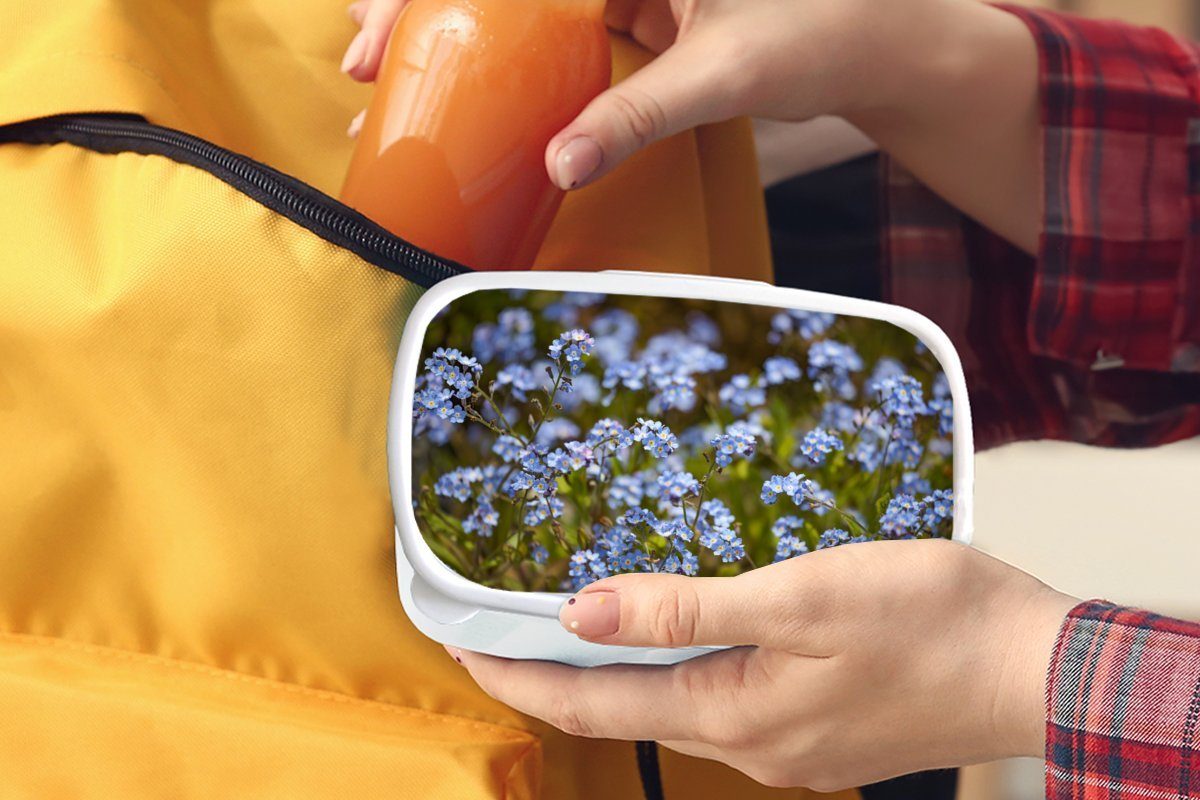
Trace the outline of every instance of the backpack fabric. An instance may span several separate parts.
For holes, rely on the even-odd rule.
[[[412,248],[333,200],[352,145],[343,129],[370,92],[340,75],[336,64],[352,30],[340,2],[68,0],[0,7],[0,352],[0,797],[629,798],[641,795],[633,744],[568,738],[487,698],[436,644],[422,637],[404,617],[396,592],[384,435],[392,362],[405,315],[424,287],[463,268]],[[770,263],[748,124],[742,120],[685,134],[654,146],[612,177],[567,199],[539,261],[542,266],[644,268],[770,279]],[[806,797],[806,792],[767,790],[721,765],[663,754],[666,797]],[[628,41],[615,39],[616,71],[628,73],[648,57]]]

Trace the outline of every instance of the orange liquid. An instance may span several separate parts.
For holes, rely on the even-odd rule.
[[[388,229],[423,248],[475,268],[525,268],[532,264],[563,196],[547,176],[544,153],[549,140],[610,84],[610,48],[603,22],[603,0],[414,0],[401,14],[390,39],[342,194],[343,201]]]

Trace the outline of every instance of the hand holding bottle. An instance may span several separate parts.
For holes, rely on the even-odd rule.
[[[745,114],[791,121],[832,114],[849,119],[951,203],[1028,250],[1035,246],[1039,218],[1037,84],[1037,51],[1025,24],[1007,12],[985,4],[958,0],[900,0],[884,3],[867,0],[609,0],[605,21],[660,55],[650,65],[599,96],[548,143],[545,163],[551,179],[563,189],[577,188],[600,178],[646,144],[697,125]],[[357,80],[372,81],[387,37],[406,0],[359,0],[350,12],[363,26],[347,53],[344,69]]]

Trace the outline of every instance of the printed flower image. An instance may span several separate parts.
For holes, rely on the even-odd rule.
[[[913,335],[886,322],[830,314],[710,301],[546,291],[487,290],[466,295],[444,309],[427,331],[414,399],[413,506],[423,536],[439,558],[466,578],[492,588],[571,592],[604,577],[628,571],[724,576],[827,548],[885,539],[950,537],[953,513],[951,391],[936,359]]]

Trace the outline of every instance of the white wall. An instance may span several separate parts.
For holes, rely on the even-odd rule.
[[[977,456],[977,547],[1034,574],[1063,591],[1082,598],[1098,597],[1191,619],[1200,619],[1200,439],[1151,450],[1117,451],[1054,443],[1021,443]],[[1024,760],[973,768],[964,772],[961,800],[1032,800],[1043,796],[1041,762]]]

